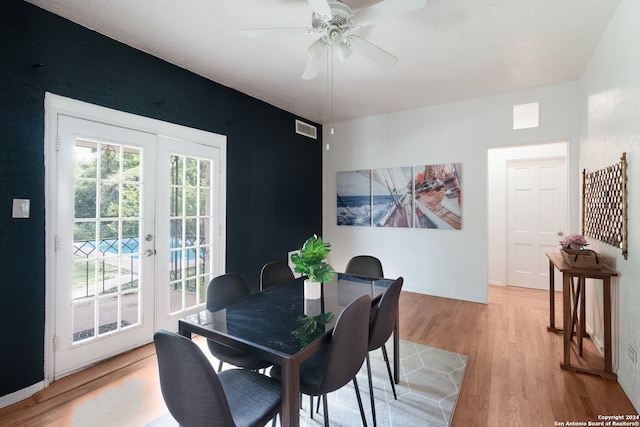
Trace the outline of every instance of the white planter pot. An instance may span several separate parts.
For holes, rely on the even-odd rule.
[[[309,317],[317,316],[317,315],[321,314],[322,303],[320,298],[316,299],[308,299],[304,298],[304,314]]]
[[[321,282],[312,282],[308,280],[308,279],[304,281],[304,298],[310,300],[319,299],[321,296]]]

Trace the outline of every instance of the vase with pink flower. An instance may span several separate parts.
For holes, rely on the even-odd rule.
[[[571,234],[565,237],[560,241],[561,249],[567,249],[580,250],[589,245],[588,244],[587,240],[581,235],[577,234]]]
[[[566,236],[560,241],[561,251],[563,257],[566,263],[572,267],[583,268],[603,268],[599,261],[598,254],[594,251],[584,248],[589,245],[584,236],[577,234],[571,234]]]

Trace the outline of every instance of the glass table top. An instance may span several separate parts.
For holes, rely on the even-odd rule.
[[[204,310],[186,317],[182,321],[266,350],[286,357],[290,357],[301,351],[308,343],[293,334],[301,325],[297,319],[330,312],[334,314],[333,320],[325,325],[318,324],[318,336],[332,329],[341,311],[352,301],[363,295],[369,295],[374,299],[380,296],[394,281],[390,279],[370,279],[336,272],[332,281],[323,284],[322,298],[314,300],[305,299],[303,295],[303,279],[297,279],[289,283],[267,289],[250,295],[237,302],[217,311]],[[316,335],[310,340],[317,339]]]

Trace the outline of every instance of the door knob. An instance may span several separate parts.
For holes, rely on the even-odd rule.
[[[155,255],[156,251],[151,249],[148,249],[142,254],[142,258],[145,258],[150,256]]]
[[[563,236],[564,232],[563,234],[563,231],[558,231],[557,234],[559,236]]]

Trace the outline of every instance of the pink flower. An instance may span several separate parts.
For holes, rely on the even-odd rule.
[[[588,243],[585,238],[581,235],[577,234],[572,234],[563,238],[560,242],[562,248],[569,249],[582,249],[589,244]]]

